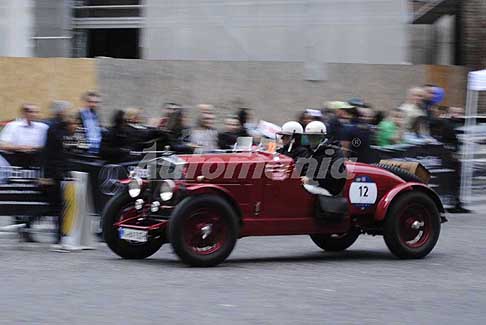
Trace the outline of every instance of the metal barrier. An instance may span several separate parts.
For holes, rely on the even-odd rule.
[[[2,166],[0,169],[0,216],[23,216],[32,214],[32,211],[37,211],[47,206],[46,198],[39,186],[37,180],[43,175],[39,169],[26,169],[18,167]]]
[[[463,149],[470,145],[471,156],[462,160],[463,165],[471,171],[463,174],[461,195],[464,202],[471,203],[472,198],[484,195],[486,188],[486,124],[478,124],[480,125],[473,126],[471,132],[459,135],[459,138],[463,144]]]
[[[11,166],[0,166],[0,181],[5,180],[30,180],[37,179],[42,177],[42,172],[39,168],[31,169],[26,169],[21,167]]]
[[[0,227],[0,233],[17,234],[26,239],[39,242],[52,241],[57,231],[56,218],[48,215],[48,201],[39,199],[43,192],[39,190],[34,191],[31,189],[36,188],[35,178],[20,178],[21,173],[9,173],[8,183],[0,185],[0,208],[3,215],[16,218],[17,223]],[[92,220],[93,214],[92,201],[88,193],[92,193],[88,187],[89,174],[81,172],[72,172],[72,177],[63,182],[64,207],[63,212],[63,232],[65,236],[61,242],[66,246],[74,250],[85,249],[93,249],[95,241],[92,230]],[[37,201],[28,201],[32,196],[37,197]],[[16,184],[14,180],[22,180],[22,184]],[[33,176],[31,172],[22,175]],[[46,210],[38,210],[42,207]]]

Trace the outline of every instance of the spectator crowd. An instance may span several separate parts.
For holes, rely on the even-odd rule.
[[[253,120],[253,111],[248,108],[236,108],[234,115],[228,115],[224,120],[224,130],[218,131],[215,126],[216,115],[214,106],[207,104],[196,105],[197,119],[192,126],[188,117],[188,109],[176,103],[163,103],[160,119],[147,121],[142,108],[130,108],[116,111],[113,115],[110,128],[103,128],[99,115],[101,96],[95,92],[88,92],[83,95],[83,107],[76,111],[69,102],[61,101],[54,101],[51,106],[52,119],[42,122],[39,117],[39,107],[33,104],[25,104],[21,106],[20,118],[7,124],[0,133],[0,148],[4,161],[16,166],[36,165],[41,163],[41,158],[49,160],[49,155],[39,155],[44,147],[52,146],[52,138],[63,139],[58,151],[84,150],[87,154],[100,157],[111,163],[117,163],[130,159],[130,152],[140,152],[156,143],[158,149],[168,148],[177,153],[190,153],[232,148],[238,137],[253,136],[258,142],[261,135]],[[404,104],[390,110],[374,110],[372,106],[359,98],[353,98],[347,101],[330,101],[315,109],[309,108],[298,114],[297,120],[304,128],[311,121],[323,121],[327,127],[327,137],[341,144],[348,157],[354,158],[359,162],[370,163],[373,159],[370,155],[370,146],[384,147],[403,143],[420,144],[441,142],[456,151],[458,144],[454,129],[462,124],[457,117],[464,113],[460,108],[439,106],[444,96],[444,89],[431,85],[409,88]],[[305,136],[300,140],[304,146],[307,140]],[[45,152],[51,152],[53,148],[46,148]]]
[[[224,130],[218,131],[215,126],[216,116],[214,105],[200,104],[195,107],[197,118],[193,126],[189,119],[189,109],[177,103],[162,104],[160,118],[151,120],[146,119],[142,108],[135,107],[116,111],[108,128],[103,127],[100,119],[101,95],[91,90],[82,96],[83,106],[77,110],[67,101],[54,101],[51,106],[51,119],[41,121],[38,106],[30,103],[22,105],[19,118],[6,124],[0,134],[0,166],[41,167],[44,177],[39,181],[46,186],[48,195],[53,206],[62,206],[60,183],[69,169],[69,156],[80,154],[87,159],[97,158],[110,163],[119,163],[137,159],[134,154],[140,153],[146,148],[168,149],[177,153],[194,153],[233,148],[239,137],[252,137],[257,144],[267,135],[259,129],[254,121],[253,109],[236,106],[234,114],[224,117]],[[304,130],[310,122],[319,121],[325,124],[327,131],[326,137],[341,148],[345,156],[364,163],[374,163],[371,146],[383,147],[402,144],[419,145],[423,144],[442,143],[451,166],[460,172],[460,163],[456,156],[459,149],[455,128],[461,126],[462,108],[440,106],[445,94],[442,88],[432,85],[409,88],[404,104],[390,110],[377,110],[360,98],[354,98],[344,101],[328,101],[318,108],[307,108],[295,117]],[[295,147],[312,145],[305,134],[296,138],[299,143]],[[283,135],[280,139],[280,147],[289,145]],[[457,209],[461,208],[458,200]]]

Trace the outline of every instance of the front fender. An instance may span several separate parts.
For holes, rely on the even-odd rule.
[[[235,198],[227,189],[221,186],[213,184],[193,184],[195,185],[190,185],[185,188],[185,196],[189,196],[205,194],[215,194],[223,196],[231,205],[235,210],[241,221],[242,216],[242,212],[240,207]]]
[[[381,221],[385,219],[388,210],[390,206],[394,199],[403,193],[409,191],[413,190],[417,191],[421,191],[429,196],[436,204],[438,211],[442,213],[445,212],[444,208],[440,199],[436,192],[429,188],[429,187],[422,183],[408,182],[410,183],[404,183],[394,188],[384,195],[378,203],[375,213],[375,221]]]

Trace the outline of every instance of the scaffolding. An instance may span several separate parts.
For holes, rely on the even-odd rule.
[[[465,116],[466,116],[463,140],[462,157],[461,194],[461,201],[469,205],[472,201],[473,194],[481,193],[486,187],[486,172],[484,166],[486,158],[482,158],[483,150],[486,154],[486,142],[483,134],[477,126],[477,117],[479,92],[486,91],[486,70],[474,71],[469,73],[468,80],[466,106]]]

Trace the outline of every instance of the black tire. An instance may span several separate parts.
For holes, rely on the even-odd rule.
[[[407,182],[411,182],[424,183],[420,178],[413,174],[401,168],[385,164],[383,164],[377,163],[379,164],[374,164],[372,165],[386,170],[392,173],[401,178],[405,181]]]
[[[149,240],[145,243],[133,243],[119,238],[118,228],[113,226],[116,222],[120,220],[120,214],[123,209],[132,204],[134,204],[134,200],[125,191],[113,197],[107,204],[102,213],[103,217],[103,235],[106,243],[113,252],[124,259],[144,259],[154,254],[159,250],[166,240],[165,237],[165,232],[157,237],[149,237]]]
[[[394,200],[387,214],[384,225],[384,240],[387,246],[392,253],[399,258],[406,259],[417,259],[422,258],[429,254],[435,246],[439,237],[441,227],[440,214],[434,201],[427,194],[420,192],[407,192],[402,194]],[[419,222],[419,228],[413,228],[415,222]]]
[[[191,266],[204,267],[208,267],[217,265],[223,262],[231,253],[236,243],[239,233],[239,222],[238,217],[231,205],[222,197],[215,195],[200,195],[186,198],[177,205],[172,215],[169,226],[169,237],[174,251],[184,263]],[[203,234],[203,228],[198,228],[202,224],[210,225],[210,229],[217,228],[216,231],[209,230],[209,235],[207,235],[207,244],[201,248],[194,246],[188,243],[191,239],[199,241],[204,245],[206,240]],[[201,239],[196,235],[197,228],[201,232]],[[202,248],[213,247],[203,252]],[[195,225],[198,217],[200,222]],[[217,215],[216,220],[214,216]],[[193,225],[191,228],[191,221]],[[208,222],[214,222],[214,224]]]
[[[349,232],[342,234],[325,235],[319,234],[310,235],[311,239],[317,246],[326,251],[337,252],[345,250],[355,243],[360,234],[359,229],[352,228]]]

